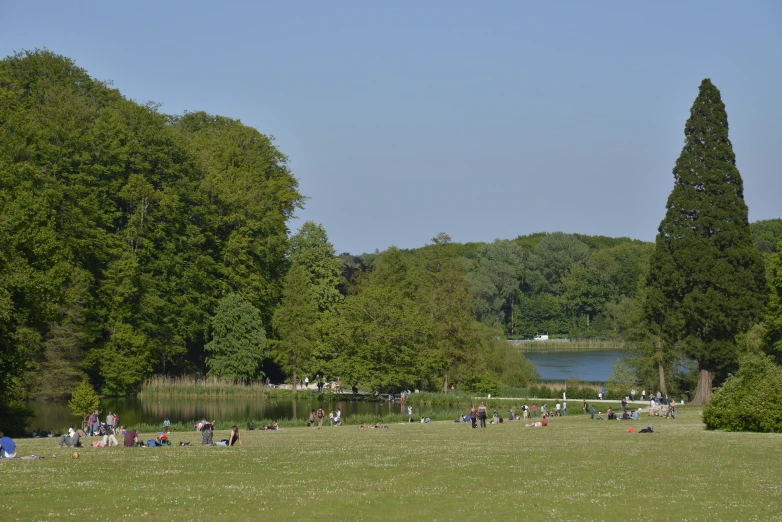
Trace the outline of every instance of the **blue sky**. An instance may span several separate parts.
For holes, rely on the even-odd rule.
[[[360,253],[395,245],[404,248],[418,247],[443,230],[460,242],[509,238],[538,231],[565,231],[653,240],[673,183],[671,171],[683,144],[683,127],[702,78],[709,77],[723,93],[751,220],[782,217],[782,175],[777,154],[782,107],[782,2],[560,2],[555,5],[541,2],[183,2],[0,2],[0,53],[44,47],[69,57],[99,80],[110,80],[130,99],[159,102],[166,113],[200,110],[232,117],[275,137],[309,201],[290,226],[294,231],[307,219],[323,224],[338,252]]]

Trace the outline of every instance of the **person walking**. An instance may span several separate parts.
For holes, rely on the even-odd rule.
[[[409,423],[411,423],[413,422],[412,413],[412,406],[408,406],[407,408],[408,412],[408,419]]]
[[[586,414],[588,411],[588,405],[586,399],[584,399],[583,402],[583,412]]]
[[[330,427],[333,427],[334,419],[334,414],[333,410],[331,410],[329,416]]]
[[[594,420],[595,416],[595,409],[594,404],[591,408],[591,420]]]
[[[313,428],[315,424],[315,411],[316,410],[312,409],[308,419],[308,427]]]
[[[472,428],[477,428],[477,422],[476,424],[477,415],[475,407],[470,408],[470,417]]]
[[[487,409],[484,403],[482,402],[478,408],[478,412],[480,419],[481,426],[482,428],[486,428],[487,413]]]
[[[323,420],[325,413],[323,409],[319,408],[317,411],[318,426],[318,430],[322,429]]]

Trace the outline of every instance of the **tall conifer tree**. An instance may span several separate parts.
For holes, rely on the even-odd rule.
[[[719,91],[707,78],[701,84],[685,128],[685,144],[673,170],[674,186],[667,203],[667,212],[659,227],[647,282],[652,302],[647,308],[647,317],[669,343],[683,340],[687,354],[698,362],[699,376],[695,402],[701,404],[709,399],[715,375],[736,361],[737,353],[734,338],[763,313],[768,291],[762,257],[753,247],[748,221],[748,211],[743,196],[743,184],[728,135],[727,115]]]

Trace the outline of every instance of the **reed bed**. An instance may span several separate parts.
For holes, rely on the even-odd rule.
[[[548,352],[573,352],[627,350],[626,344],[622,341],[602,340],[555,340],[545,341],[509,341],[523,353]]]
[[[189,398],[194,397],[205,398],[262,397],[291,397],[292,393],[289,388],[280,388],[270,387],[260,381],[253,381],[247,382],[205,377],[187,376],[174,377],[162,376],[154,376],[143,383],[139,396],[144,398],[163,397],[182,397]],[[297,393],[313,393],[312,389],[297,390]]]

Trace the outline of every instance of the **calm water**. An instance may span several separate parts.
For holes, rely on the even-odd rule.
[[[315,400],[265,399],[246,398],[232,399],[146,399],[110,398],[101,400],[102,418],[110,411],[119,413],[121,425],[131,426],[140,423],[160,423],[167,418],[174,422],[189,422],[199,419],[234,421],[242,423],[247,420],[294,418],[306,419],[310,410],[322,407],[326,412],[341,408],[344,416],[364,414],[384,415],[390,413],[408,413],[402,411],[400,403],[376,402],[320,402]],[[66,402],[34,402],[30,404],[36,414],[29,426],[31,431],[38,428],[60,430],[72,424],[76,426],[81,422],[79,418],[72,416]],[[412,405],[414,417],[430,414],[434,411],[441,411],[428,406]]]
[[[619,350],[606,351],[560,352],[550,352],[528,353],[524,354],[537,368],[542,380],[565,380],[573,378],[583,381],[591,381],[604,382],[608,380],[614,363],[626,353]]]
[[[249,420],[292,418],[305,418],[310,410],[322,407],[327,411],[341,408],[345,416],[360,414],[384,415],[390,413],[406,413],[399,403],[377,402],[320,402],[313,400],[265,399],[144,399],[110,398],[101,401],[102,417],[110,411],[119,413],[121,424],[129,426],[141,423],[162,423],[163,419],[169,418],[173,422],[189,422],[199,419],[233,420],[239,422]],[[555,352],[529,353],[525,355],[537,368],[543,380],[566,380],[572,377],[584,381],[604,382],[608,379],[614,362],[623,355],[623,351],[592,351],[588,352]],[[72,416],[66,402],[30,403],[36,415],[29,426],[31,430],[36,428],[60,430],[72,424],[77,425],[82,420]],[[413,405],[415,418],[442,410],[428,406]],[[441,411],[454,411],[448,407]]]

